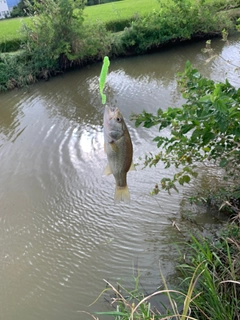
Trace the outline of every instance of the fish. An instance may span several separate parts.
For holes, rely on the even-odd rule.
[[[110,107],[106,105],[104,113],[104,150],[107,154],[108,164],[104,171],[103,175],[108,175],[113,174],[116,184],[114,199],[114,203],[116,204],[122,201],[125,203],[130,203],[130,195],[127,183],[127,175],[128,171],[132,170],[136,170],[132,160],[133,156],[133,147],[130,135],[128,129],[126,125],[123,117],[121,113],[117,107]]]

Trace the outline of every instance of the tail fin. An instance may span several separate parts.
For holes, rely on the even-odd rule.
[[[130,195],[128,187],[129,186],[121,187],[116,186],[114,201],[115,204],[120,203],[118,202],[124,201],[124,203],[130,203]]]

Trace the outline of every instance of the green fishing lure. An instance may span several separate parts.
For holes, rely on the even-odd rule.
[[[99,81],[99,88],[102,99],[102,104],[105,104],[106,102],[106,96],[103,92],[105,84],[108,71],[108,70],[110,63],[108,56],[105,56],[103,61],[103,65],[101,71]]]

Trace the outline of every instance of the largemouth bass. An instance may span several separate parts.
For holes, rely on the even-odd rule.
[[[127,184],[127,172],[130,170],[136,170],[132,162],[133,150],[132,142],[126,125],[122,115],[118,108],[112,108],[105,105],[104,120],[104,149],[107,155],[108,160],[108,164],[104,171],[104,175],[108,175],[113,174],[116,182],[116,186],[114,200],[115,203],[118,203],[123,200],[126,204],[130,202],[130,195]]]

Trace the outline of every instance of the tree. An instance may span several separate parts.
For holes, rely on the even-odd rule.
[[[106,55],[111,44],[111,39],[103,23],[91,24],[83,24],[84,18],[83,12],[84,6],[84,0],[43,0],[40,2],[34,0],[32,4],[26,0],[28,4],[28,10],[33,16],[30,23],[24,25],[24,29],[23,42],[22,46],[27,66],[31,65],[31,73],[38,78],[43,78],[48,79],[51,75],[63,71],[72,66],[80,65],[84,62],[94,59],[99,59]]]
[[[25,0],[20,0],[18,4],[16,5],[18,6],[14,6],[12,11],[11,12],[11,17],[15,17],[28,16],[29,12],[28,7],[28,5]],[[33,6],[34,0],[30,0],[29,3],[31,3]]]
[[[75,55],[78,51],[78,46],[81,38],[83,21],[83,5],[82,0],[44,0],[40,2],[34,0],[30,2],[27,0],[26,2],[29,13],[33,15],[32,24],[24,25],[25,41],[23,44],[23,48],[29,57],[36,72],[41,71],[44,78],[48,78],[52,70],[58,69],[59,60],[62,54],[70,59],[75,59]]]
[[[173,166],[179,170],[172,178],[162,178],[161,183],[162,189],[169,190],[173,188],[177,190],[176,182],[182,185],[190,181],[191,177],[197,177],[196,166],[197,162],[211,161],[220,167],[225,169],[226,174],[226,178],[239,179],[240,151],[240,90],[233,87],[228,81],[216,83],[204,77],[187,61],[185,70],[183,74],[179,74],[179,84],[186,102],[181,108],[169,108],[165,111],[159,109],[156,115],[151,114],[144,111],[140,114],[134,116],[135,122],[137,127],[141,124],[147,128],[158,125],[160,134],[162,130],[168,128],[170,131],[170,135],[160,135],[154,138],[160,151],[155,155],[146,155],[145,160],[145,166],[156,166],[160,161],[163,162],[166,168]],[[160,190],[155,187],[155,194]]]

